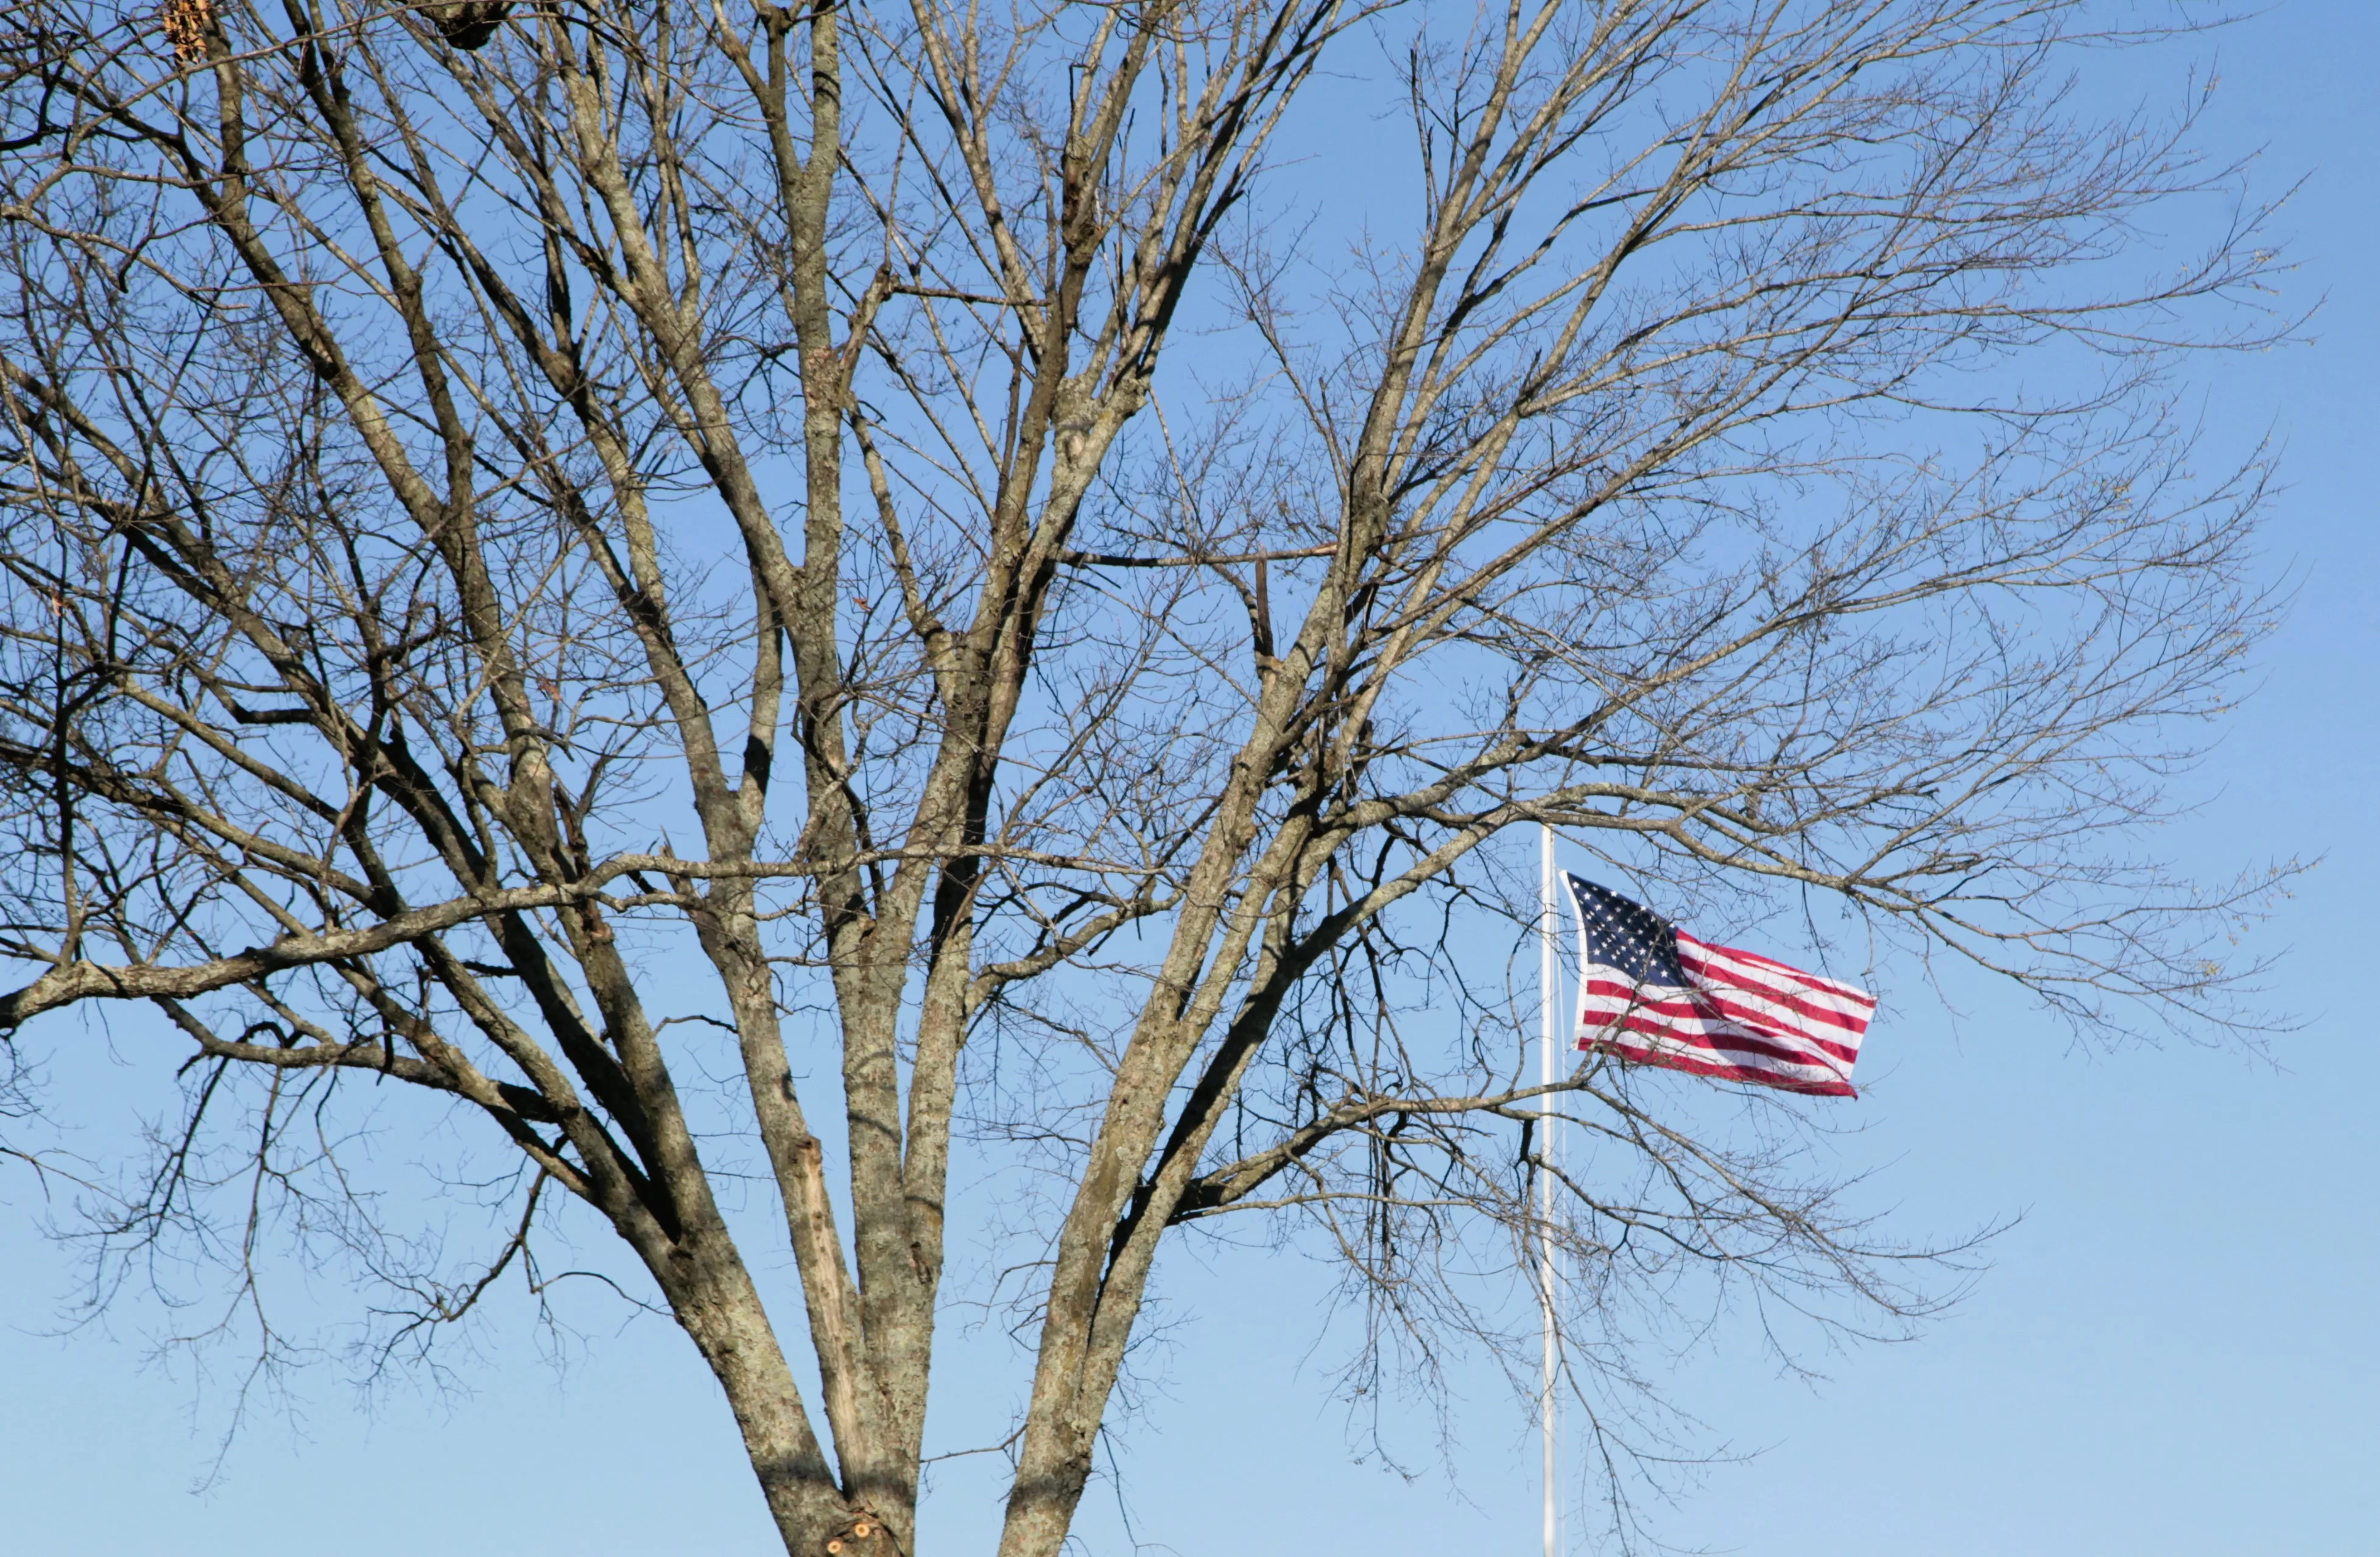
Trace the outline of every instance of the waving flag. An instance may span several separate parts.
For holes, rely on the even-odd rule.
[[[1605,1051],[1632,1061],[1807,1093],[1854,1097],[1850,1078],[1860,1041],[1875,1009],[1876,998],[1848,984],[1786,966],[1757,955],[1703,943],[1633,901],[1573,875],[1565,876],[1579,913],[1582,955],[1578,1049]]]

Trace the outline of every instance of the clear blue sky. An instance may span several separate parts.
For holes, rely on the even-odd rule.
[[[1915,1235],[2020,1215],[1969,1300],[1914,1343],[1833,1355],[1823,1383],[1791,1381],[1733,1331],[1680,1366],[1675,1387],[1718,1436],[1752,1457],[1707,1472],[1656,1520],[1678,1544],[1770,1557],[2380,1557],[2380,1204],[2369,996],[2380,828],[2371,794],[2380,745],[2380,519],[2368,457],[2380,444],[2380,7],[2356,0],[2287,0],[2192,50],[2220,70],[2207,141],[2223,154],[2264,148],[2263,188],[2310,176],[2278,225],[2298,262],[2291,301],[2328,298],[2306,347],[2201,367],[2204,417],[2219,441],[2276,430],[2287,454],[2269,534],[2274,570],[2300,580],[2299,603],[2199,787],[2208,803],[2161,845],[2206,874],[2294,853],[2325,858],[2272,925],[2284,1001],[2309,1019],[2264,1060],[2217,1050],[2077,1053],[2019,1006],[1979,1000],[1959,1024],[1929,1008],[1878,1027],[1864,1133],[1842,1149]],[[0,1181],[0,1545],[8,1557],[374,1557],[406,1551],[762,1554],[774,1550],[724,1414],[680,1336],[654,1320],[592,1336],[560,1377],[524,1341],[468,1371],[469,1393],[382,1395],[366,1411],[323,1379],[296,1421],[268,1413],[253,1421],[211,1491],[191,1495],[220,1419],[188,1378],[145,1369],[131,1336],[51,1336],[68,1267],[26,1228],[39,1198],[13,1173]],[[1142,1541],[1184,1553],[1536,1551],[1535,1450],[1523,1415],[1493,1379],[1463,1380],[1451,1481],[1423,1454],[1417,1480],[1354,1459],[1343,1412],[1305,1368],[1318,1294],[1300,1268],[1242,1259],[1189,1283],[1155,1392],[1125,1432],[1123,1496],[1095,1492],[1083,1535],[1101,1557]],[[984,1550],[991,1486],[956,1461],[941,1474],[927,1550]],[[957,1346],[940,1379],[953,1414],[992,1419],[1004,1403],[969,1399],[970,1347],[1005,1347],[996,1333]],[[104,1080],[103,1055],[58,1066],[59,1101]],[[2091,90],[2127,91],[2128,66]]]

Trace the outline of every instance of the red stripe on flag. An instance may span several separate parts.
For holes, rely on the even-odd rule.
[[[1592,1047],[1605,1050],[1633,1062],[1718,1078],[1756,1084],[1813,1095],[1856,1097],[1856,1090],[1849,1082],[1840,1080],[1817,1081],[1781,1077],[1775,1073],[1732,1064],[1720,1060],[1702,1060],[1612,1040],[1597,1040]]]
[[[1707,990],[1658,995],[1622,980],[1591,977],[1582,982],[1582,1008],[1588,998],[1624,1002],[1627,1008],[1681,1021],[1722,1021],[1748,1036],[1793,1046],[1779,1052],[1816,1052],[1849,1064],[1856,1059],[1859,1030],[1849,1031],[1849,1042],[1779,1024],[1769,1017]]]
[[[1679,939],[1708,951],[1755,965],[1815,991],[1840,994],[1857,1004],[1870,1007],[1876,1004],[1875,997],[1849,983],[1790,966],[1753,952],[1705,943],[1682,931],[1675,931]]]
[[[1846,1068],[1807,1055],[1778,1055],[1766,1047],[1682,1031],[1654,1020],[1633,1016],[1581,1034],[1580,1049],[1613,1049],[1643,1062],[1660,1057],[1682,1057],[1700,1064],[1728,1065],[1750,1077],[1808,1085],[1847,1085]]]
[[[1626,1018],[1583,1028],[1575,1045],[1583,1051],[1613,1041],[1616,1033],[1627,1031],[1642,1032],[1682,1046],[1807,1070],[1825,1077],[1840,1077],[1848,1073],[1849,1064],[1807,1052],[1786,1050],[1751,1038],[1730,1034],[1717,1036],[1694,1033],[1639,1018]]]
[[[1807,994],[1759,979],[1740,967],[1730,967],[1711,953],[1742,959],[1748,956],[1730,948],[1709,946],[1680,931],[1677,937],[1681,962],[1700,982],[1742,988],[1813,1021],[1861,1031],[1866,1027],[1876,1004],[1873,998],[1841,986],[1823,992],[1840,998],[1840,1004],[1810,999]],[[1765,959],[1752,959],[1775,967]]]

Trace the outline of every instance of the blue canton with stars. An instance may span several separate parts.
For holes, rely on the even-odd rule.
[[[1675,927],[1643,906],[1576,876],[1565,873],[1566,881],[1582,918],[1588,963],[1610,969],[1641,985],[1691,989],[1695,987],[1678,958]]]

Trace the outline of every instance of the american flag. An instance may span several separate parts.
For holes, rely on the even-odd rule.
[[[1876,998],[1844,982],[1800,970],[1754,954],[1702,943],[1638,904],[1573,875],[1565,875],[1579,914],[1583,965],[1577,1048],[1605,1051],[1632,1061],[1807,1093],[1854,1097],[1850,1078],[1860,1040],[1875,1010]]]

